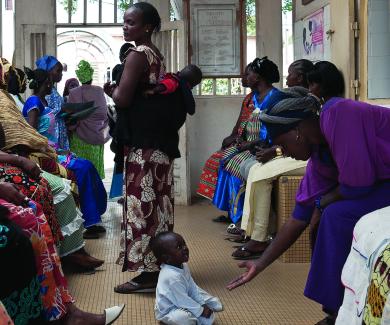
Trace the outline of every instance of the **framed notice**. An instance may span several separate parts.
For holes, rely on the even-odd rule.
[[[191,63],[199,66],[206,77],[228,77],[241,75],[243,64],[242,59],[243,55],[242,36],[242,0],[211,0],[207,1],[201,0],[190,0],[187,2],[189,11],[189,59]]]

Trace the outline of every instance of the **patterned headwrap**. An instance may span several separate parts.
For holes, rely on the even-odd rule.
[[[75,70],[78,79],[79,79],[82,84],[86,83],[92,80],[93,76],[94,70],[91,66],[90,63],[84,60],[81,60],[78,65],[76,72]]]
[[[46,55],[37,60],[36,63],[37,68],[40,69],[47,71],[50,71],[59,61],[54,56]]]
[[[8,74],[10,70],[11,68],[12,70],[12,65],[4,58],[0,58],[0,89],[4,89],[7,90],[8,78]]]
[[[293,129],[303,120],[313,117],[318,116],[318,113],[321,107],[321,104],[317,97],[309,94],[308,90],[302,87],[291,87],[282,91],[288,94],[291,98],[285,99],[281,101],[268,110],[264,111],[260,116],[261,120],[266,126],[269,138],[272,140],[276,137]]]

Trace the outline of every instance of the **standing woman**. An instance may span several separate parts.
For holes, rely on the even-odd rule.
[[[45,55],[36,61],[37,68],[47,71],[49,73],[52,84],[51,93],[45,97],[49,107],[52,109],[56,119],[56,127],[58,130],[58,145],[61,149],[66,150],[70,150],[67,127],[66,127],[64,118],[61,116],[61,112],[64,101],[62,96],[58,92],[54,85],[56,83],[60,82],[62,79],[63,65],[53,56]]]
[[[106,99],[102,88],[91,84],[94,70],[87,61],[81,60],[76,71],[76,74],[82,85],[70,91],[68,99],[68,103],[84,103],[93,101],[96,108],[89,116],[69,126],[69,130],[72,131],[70,138],[71,151],[80,157],[88,160],[92,162],[97,170],[101,178],[105,179],[104,166],[104,144],[108,141],[110,137],[108,133],[108,112]]]
[[[125,12],[123,29],[125,42],[134,41],[136,45],[135,49],[130,49],[126,59],[124,69],[119,86],[107,83],[105,87],[106,93],[111,96],[118,109],[119,122],[124,114],[129,114],[128,124],[123,129],[130,129],[130,137],[126,140],[127,154],[125,167],[126,179],[126,194],[124,208],[125,214],[122,231],[121,251],[118,263],[123,264],[123,271],[138,272],[142,273],[130,281],[118,286],[114,290],[118,293],[154,292],[157,282],[159,271],[156,259],[152,252],[149,244],[151,239],[160,232],[173,228],[173,159],[179,156],[177,146],[178,136],[171,133],[170,125],[158,119],[171,108],[158,103],[153,114],[147,113],[142,105],[142,90],[153,86],[161,79],[165,72],[162,55],[151,40],[152,33],[160,30],[161,20],[156,9],[149,3],[140,2],[133,5]]]

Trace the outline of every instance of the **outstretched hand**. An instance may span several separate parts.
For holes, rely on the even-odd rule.
[[[251,281],[254,277],[256,277],[259,272],[260,274],[260,270],[259,270],[255,261],[243,261],[245,262],[241,262],[237,265],[241,268],[245,268],[248,270],[242,274],[238,277],[231,281],[227,286],[227,290],[232,290],[246,283]]]

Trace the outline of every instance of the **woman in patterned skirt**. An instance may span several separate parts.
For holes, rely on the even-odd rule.
[[[145,99],[142,94],[143,89],[151,88],[162,79],[165,73],[165,68],[162,62],[163,57],[151,40],[152,33],[159,30],[161,22],[158,12],[153,6],[147,3],[139,2],[130,7],[124,15],[124,37],[127,42],[134,41],[136,45],[135,49],[130,49],[124,64],[124,69],[119,86],[107,83],[104,88],[107,94],[112,97],[118,109],[118,122],[116,127],[128,132],[122,136],[127,147],[125,174],[125,184],[126,190],[121,245],[122,250],[118,262],[123,264],[123,271],[138,272],[142,273],[130,281],[115,288],[117,293],[153,292],[157,283],[159,268],[149,245],[150,240],[157,234],[173,228],[173,160],[181,155],[178,149],[178,130],[185,120],[186,111],[184,105],[175,105],[175,95],[159,95],[151,98]],[[119,124],[126,120],[126,125]]]

